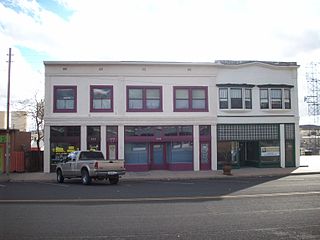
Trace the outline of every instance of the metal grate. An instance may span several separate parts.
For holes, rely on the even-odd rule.
[[[217,129],[218,141],[242,141],[263,140],[279,140],[280,136],[279,135],[279,125],[277,124],[219,124],[218,126],[217,124]]]

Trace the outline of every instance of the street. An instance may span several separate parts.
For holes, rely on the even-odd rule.
[[[148,181],[144,182],[124,181],[115,186],[102,182],[98,182],[88,186],[84,186],[78,181],[68,181],[64,184],[57,184],[53,182],[0,183],[0,205],[1,225],[0,239],[320,239],[320,174],[301,175],[278,178],[274,177],[248,178],[231,178],[204,180],[164,181]]]

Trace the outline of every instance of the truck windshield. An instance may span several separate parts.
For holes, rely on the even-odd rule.
[[[79,158],[79,160],[104,160],[104,157],[102,153],[100,152],[93,152],[95,151],[89,152],[89,151],[87,152],[81,152]]]

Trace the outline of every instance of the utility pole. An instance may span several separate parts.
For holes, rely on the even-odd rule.
[[[309,103],[308,104],[308,113],[309,115],[313,115],[314,119],[314,123],[315,125],[319,124],[320,116],[320,62],[311,62],[307,67],[306,78],[308,86],[308,96],[305,97],[305,102]],[[312,141],[307,145],[311,144],[313,146],[308,146],[313,148],[313,153],[315,154],[319,154],[320,148],[320,131],[315,127],[314,129],[310,129],[310,137],[313,137],[313,143]]]
[[[8,66],[8,80],[7,99],[7,120],[6,139],[6,174],[9,179],[10,169],[10,127],[9,123],[10,107],[10,85],[11,67],[11,48],[9,48],[9,52],[8,57],[9,55]]]

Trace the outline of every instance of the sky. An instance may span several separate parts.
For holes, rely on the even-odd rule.
[[[306,67],[311,62],[320,62],[320,0],[150,0],[0,0],[0,110],[6,110],[8,67],[8,49],[12,47],[11,82],[11,104],[14,111],[16,101],[35,97],[43,98],[44,90],[44,70],[43,61],[76,60],[93,61],[168,61],[191,62],[213,62],[217,60],[249,60],[297,62],[300,66],[298,80],[300,124],[320,123],[320,118],[308,117],[307,105],[303,100],[307,94]]]

